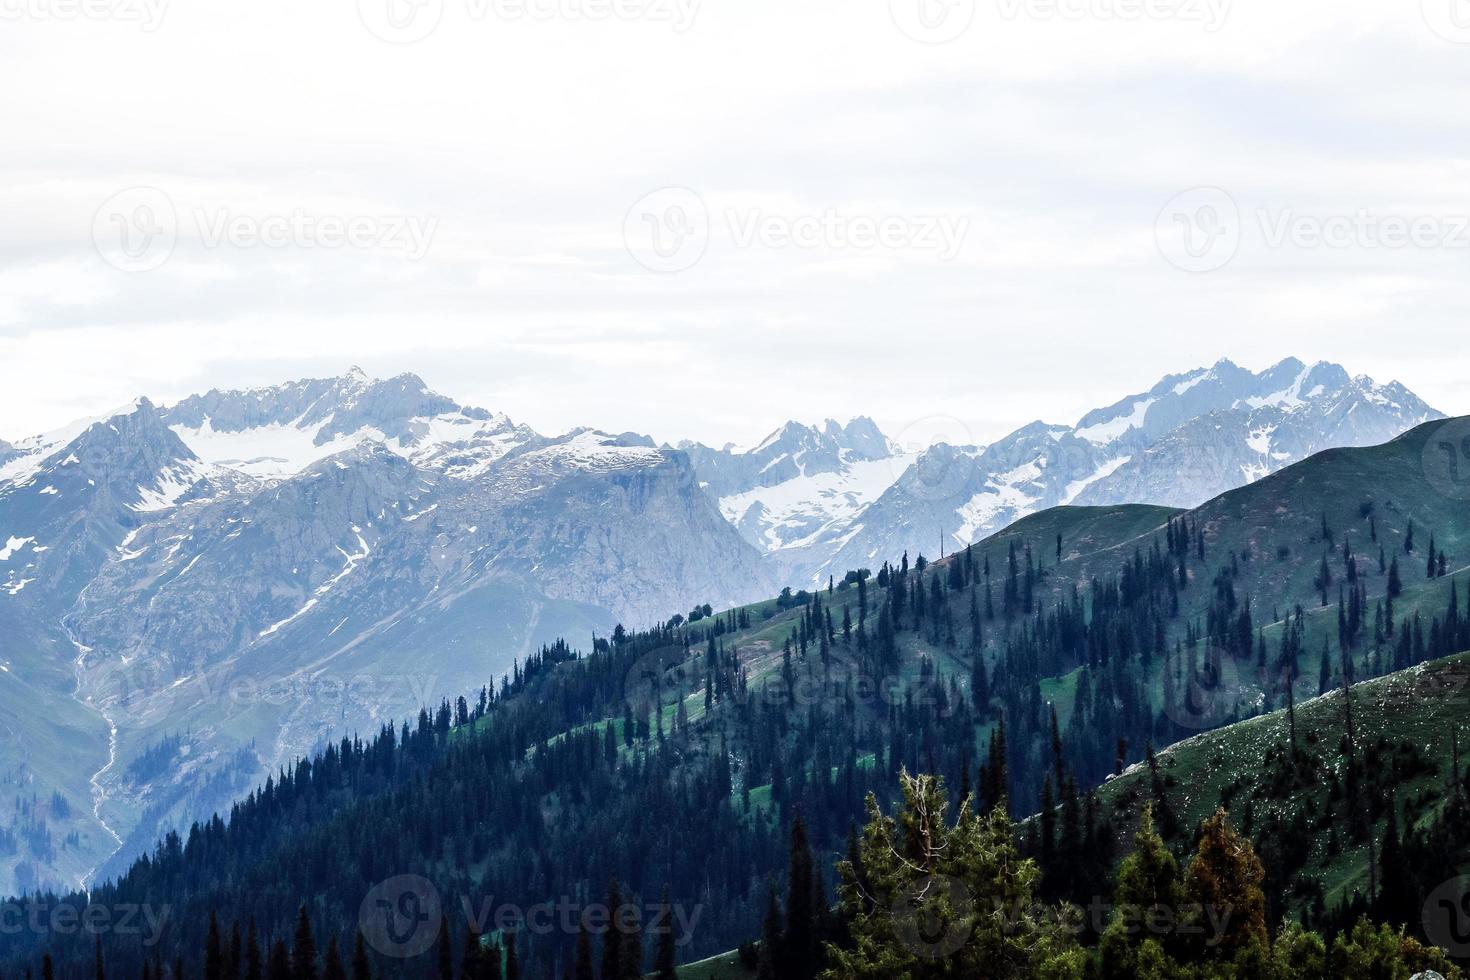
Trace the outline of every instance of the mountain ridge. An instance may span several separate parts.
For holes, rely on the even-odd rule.
[[[78,827],[79,845],[3,868],[5,891],[85,874],[112,851],[109,826],[131,842],[110,860],[124,862],[162,829],[227,802],[256,778],[336,733],[371,725],[386,714],[405,714],[445,690],[509,670],[515,659],[560,635],[599,634],[697,603],[729,604],[770,589],[757,557],[697,487],[687,456],[635,435],[615,436],[585,428],[548,438],[481,410],[462,410],[407,374],[383,383],[356,374],[243,393],[218,393],[161,410],[143,398],[117,413],[25,442],[0,473],[0,623],[20,620],[0,684],[23,678],[42,686],[16,696],[17,717],[58,753],[28,753],[19,739],[0,747],[0,771],[55,788],[65,802],[53,825]],[[135,764],[182,730],[193,731],[189,765],[134,780]],[[291,692],[282,699],[238,692],[274,687]],[[361,682],[370,692],[342,699],[341,687]],[[426,649],[454,655],[427,663]],[[48,670],[59,656],[75,670]]]

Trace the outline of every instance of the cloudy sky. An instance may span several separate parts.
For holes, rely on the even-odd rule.
[[[1470,412],[1470,122],[1470,5],[1461,0],[509,0],[0,0],[0,437],[16,438],[147,395],[164,402],[207,387],[258,385],[361,366],[372,374],[416,371],[438,390],[554,432],[582,423],[676,439],[752,442],[784,419],[869,414],[895,435],[939,416],[981,443],[1037,417],[1063,422],[1172,373],[1227,357],[1257,369],[1291,354],[1406,383],[1443,411]]]

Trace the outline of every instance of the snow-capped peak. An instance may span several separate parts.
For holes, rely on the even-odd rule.
[[[298,473],[310,465],[366,441],[377,441],[421,464],[465,476],[477,475],[512,447],[535,437],[534,431],[513,424],[506,416],[462,405],[429,389],[417,375],[406,373],[387,379],[372,378],[355,366],[341,377],[303,380],[267,388],[238,391],[214,391],[182,401],[164,412],[171,428],[203,459],[262,478],[277,479]]]

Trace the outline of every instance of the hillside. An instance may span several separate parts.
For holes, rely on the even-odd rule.
[[[1351,688],[1354,754],[1344,750],[1348,729],[1345,695],[1341,690],[1295,705],[1297,760],[1291,761],[1291,725],[1285,709],[1187,739],[1157,753],[1158,794],[1153,771],[1145,764],[1133,765],[1097,793],[1121,843],[1131,837],[1145,803],[1170,812],[1183,832],[1180,842],[1221,804],[1229,807],[1243,833],[1256,839],[1257,850],[1274,858],[1277,868],[1290,868],[1280,883],[1289,907],[1318,915],[1383,886],[1371,880],[1368,831],[1381,846],[1393,802],[1400,833],[1428,833],[1458,789],[1455,774],[1465,775],[1458,748],[1470,742],[1470,653],[1422,664]],[[1454,866],[1439,866],[1432,871],[1430,887],[1460,872]]]

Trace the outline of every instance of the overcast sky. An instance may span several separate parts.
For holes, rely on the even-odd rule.
[[[371,374],[420,373],[435,389],[551,432],[582,424],[711,442],[753,442],[784,419],[871,414],[893,435],[936,424],[947,438],[984,442],[1037,417],[1064,422],[1173,373],[1228,357],[1257,370],[1290,354],[1405,383],[1445,412],[1470,413],[1470,116],[1470,6],[1463,0],[588,0],[0,0],[0,437],[14,439],[146,395],[165,402],[211,386],[252,386],[361,366]]]

